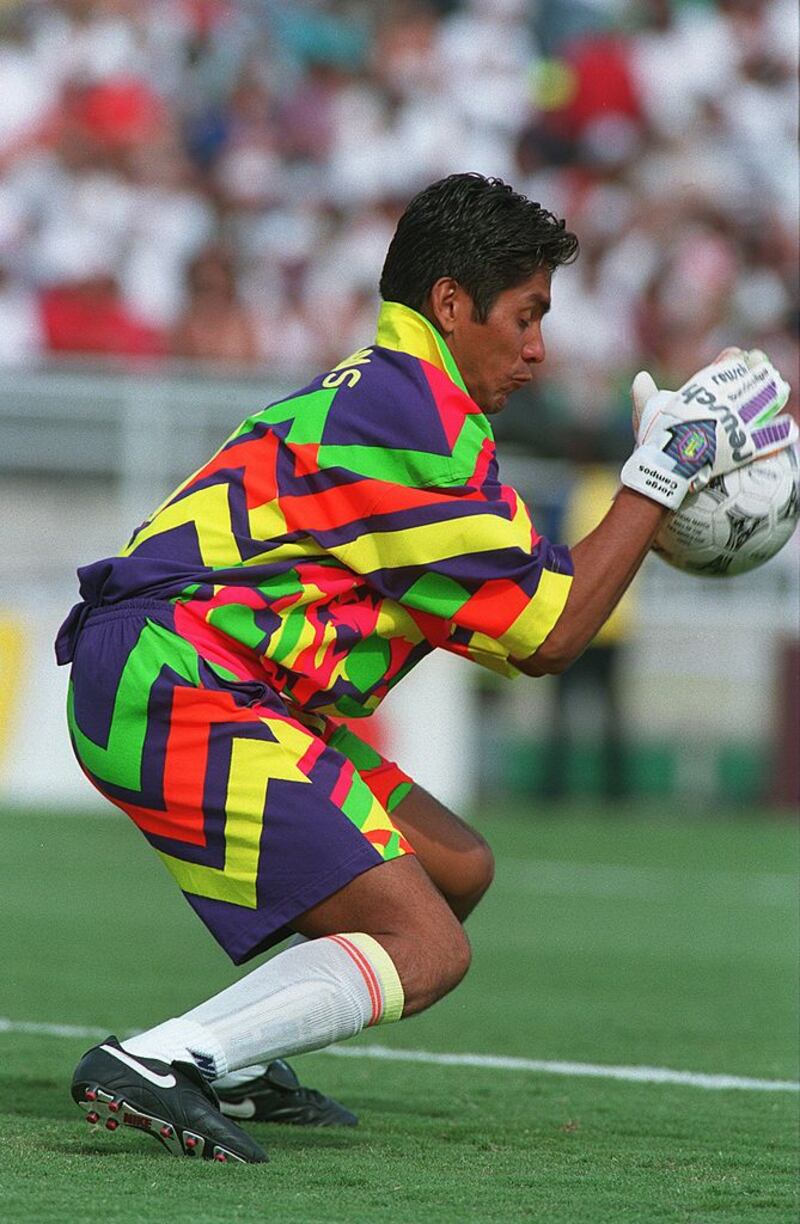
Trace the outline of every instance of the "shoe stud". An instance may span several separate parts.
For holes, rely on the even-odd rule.
[[[96,1101],[97,1097],[97,1092],[92,1089],[86,1089],[84,1095],[84,1099],[90,1102]]]
[[[222,1152],[217,1152],[214,1156],[214,1160],[221,1163],[227,1163],[227,1156]]]
[[[120,1108],[119,1102],[113,1101],[108,1103],[108,1108],[109,1112],[113,1113],[117,1113]]]
[[[90,1111],[86,1116],[87,1123],[94,1125],[99,1121],[99,1114],[94,1111]]]
[[[185,1139],[185,1147],[191,1151],[196,1148],[197,1144],[197,1138],[193,1136],[190,1136]]]
[[[117,1129],[119,1125],[119,1121],[114,1118],[110,1118],[105,1122],[106,1129],[112,1131]]]
[[[165,1125],[160,1128],[160,1136],[166,1139],[173,1137],[173,1128],[167,1125]]]

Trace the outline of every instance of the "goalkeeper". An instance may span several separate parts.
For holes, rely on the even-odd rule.
[[[691,488],[794,439],[796,427],[779,412],[788,390],[763,355],[728,351],[673,395],[642,374],[635,382],[637,445],[622,472],[622,487],[604,521],[570,552],[538,535],[519,495],[500,481],[490,421],[545,357],[542,329],[555,269],[576,257],[577,240],[558,219],[499,181],[462,173],[437,182],[415,197],[400,220],[383,268],[376,340],[290,397],[255,414],[137,530],[121,553],[81,569],[81,597],[57,638],[58,661],[72,663],[68,716],[75,753],[92,783],[135,821],[208,929],[238,965],[294,934],[303,937],[216,996],[122,1044],[112,1037],[83,1056],[71,1090],[90,1121],[148,1130],[177,1156],[264,1161],[264,1150],[232,1118],[352,1121],[336,1104],[300,1088],[282,1059],[422,1011],[458,984],[471,960],[463,922],[491,882],[493,857],[483,839],[337,720],[367,715],[419,660],[437,647],[511,676],[560,672],[584,650],[630,583],[663,521]]]

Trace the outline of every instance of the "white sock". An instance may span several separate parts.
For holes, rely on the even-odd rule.
[[[250,1066],[241,1067],[235,1071],[230,1071],[213,1082],[215,1089],[230,1089],[238,1087],[262,1076],[267,1070],[266,1064],[254,1064]],[[286,941],[285,950],[292,947],[299,946],[308,941],[306,936],[296,933]]]
[[[208,1079],[216,1081],[234,1071],[282,1057],[318,1049],[356,1034],[364,1027],[401,1018],[404,994],[393,962],[380,943],[364,933],[348,933],[305,942],[284,951],[197,1008],[122,1043],[131,1054],[164,1060],[193,1061]]]

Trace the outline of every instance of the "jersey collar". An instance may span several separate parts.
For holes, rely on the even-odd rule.
[[[432,364],[448,375],[460,389],[469,394],[459,370],[446,344],[438,332],[426,318],[411,308],[396,302],[383,302],[378,316],[376,342],[379,346],[407,353]]]

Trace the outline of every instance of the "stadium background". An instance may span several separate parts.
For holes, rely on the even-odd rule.
[[[567,219],[582,239],[581,261],[556,275],[546,368],[496,422],[504,472],[528,496],[539,531],[566,537],[601,513],[629,444],[627,386],[642,365],[671,386],[730,340],[763,347],[798,385],[795,140],[797,17],[791,0],[672,3],[668,0],[382,0],[135,1],[0,2],[0,497],[0,798],[82,807],[93,801],[69,755],[62,716],[65,676],[53,667],[50,640],[74,596],[75,565],[115,551],[136,523],[252,409],[299,384],[372,338],[378,270],[397,215],[416,187],[465,167],[501,176]],[[651,558],[601,652],[620,684],[615,713],[602,678],[576,694],[556,678],[505,686],[447,659],[431,662],[390,697],[375,733],[418,777],[456,805],[507,795],[553,800],[605,790],[611,798],[670,796],[687,813],[760,800],[786,806],[799,792],[787,752],[796,713],[797,541],[755,575],[725,583],[691,580]]]

